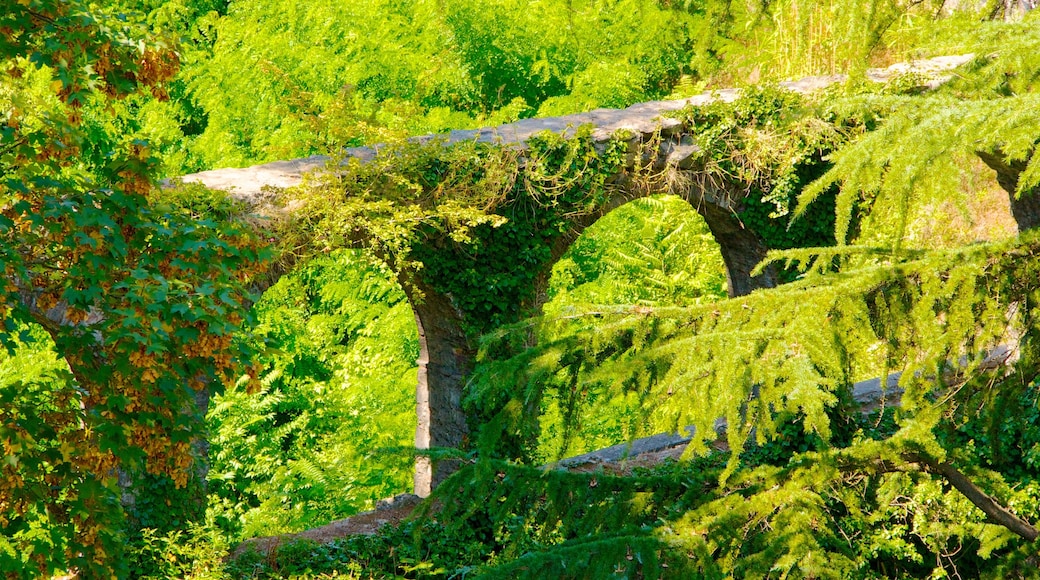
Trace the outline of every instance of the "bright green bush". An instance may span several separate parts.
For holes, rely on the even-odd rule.
[[[339,252],[311,261],[272,287],[255,307],[259,323],[256,333],[267,340],[260,392],[250,393],[242,386],[214,398],[209,415],[211,429],[210,516],[235,538],[297,531],[372,508],[375,501],[410,489],[412,470],[411,448],[415,430],[415,388],[418,339],[411,309],[398,285],[389,279],[386,270],[354,252]]]
[[[125,0],[128,9],[144,10],[153,26],[173,30],[184,38],[182,74],[171,84],[171,102],[135,101],[123,114],[129,132],[150,138],[161,150],[168,175],[221,166],[237,166],[335,151],[342,146],[379,143],[401,136],[496,124],[531,115],[571,113],[605,106],[620,107],[667,94],[674,81],[688,71],[692,16],[662,8],[653,0],[550,2],[531,3],[506,0],[319,1],[302,4],[241,0],[226,3],[205,0],[164,3]]]

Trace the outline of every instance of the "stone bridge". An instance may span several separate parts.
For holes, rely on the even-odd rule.
[[[474,363],[475,349],[464,329],[461,312],[450,295],[437,292],[420,280],[416,287],[424,293],[422,301],[410,296],[419,332],[421,352],[418,364],[416,449],[461,446],[468,429],[461,404],[465,383]],[[622,110],[602,109],[585,113],[552,118],[527,119],[493,128],[454,132],[441,136],[446,146],[469,140],[522,148],[529,138],[546,131],[562,134],[572,133],[579,126],[592,125],[594,142],[603,144],[619,131],[626,130],[635,144],[660,143],[651,154],[654,167],[696,172],[691,160],[697,149],[695,138],[680,120],[662,116],[690,105],[702,105],[716,100],[733,101],[740,93],[730,88],[681,100],[641,103]],[[694,180],[683,191],[675,191],[700,213],[720,247],[726,268],[730,296],[741,295],[777,284],[774,272],[768,269],[756,277],[750,274],[768,250],[761,237],[738,220],[740,198]],[[181,177],[186,182],[198,182],[212,189],[223,190],[263,214],[270,195],[264,190],[289,188],[300,185],[306,173],[328,171],[329,157],[315,156],[309,158],[277,162],[241,169],[218,169]],[[590,214],[577,218],[569,232],[552,242],[551,258],[536,283],[534,304],[526,305],[531,313],[541,307],[550,269],[583,230],[618,206],[649,192],[622,191]],[[910,71],[921,75],[929,88],[945,82],[946,72],[968,61],[972,55],[938,58],[868,71],[868,78],[880,82]],[[416,465],[415,492],[424,497],[448,470],[433,467],[427,458],[420,458]],[[1022,229],[1036,225],[1040,215],[1033,198],[1016,200],[1012,194],[1012,210]],[[1013,193],[1021,167],[1004,164],[999,157],[987,156],[982,159],[997,171],[1000,184]],[[792,92],[809,93],[845,79],[841,76],[809,78],[781,84]],[[347,156],[367,161],[378,155],[378,147],[348,149]]]

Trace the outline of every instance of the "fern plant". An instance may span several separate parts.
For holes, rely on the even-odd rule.
[[[991,459],[1002,444],[1000,422],[1012,423],[1028,449],[1031,411],[995,417],[991,409],[1034,391],[1038,373],[1035,311],[1040,242],[1032,230],[1013,240],[938,250],[907,246],[909,216],[931,202],[966,195],[964,171],[981,156],[1009,191],[1012,207],[1030,200],[1040,169],[1033,152],[1040,135],[1032,86],[1040,61],[1018,49],[1036,44],[1035,20],[1008,27],[1021,32],[1013,46],[988,52],[962,73],[966,78],[935,94],[877,94],[865,91],[833,101],[816,112],[840,126],[852,123],[862,134],[832,155],[833,167],[800,194],[798,216],[826,191],[837,187],[837,247],[775,252],[772,256],[802,273],[798,282],[737,299],[693,307],[590,307],[563,320],[544,315],[484,337],[483,360],[472,383],[471,404],[500,410],[482,433],[485,453],[494,455],[503,430],[533,444],[542,426],[531,413],[547,398],[559,407],[556,429],[581,429],[573,420],[591,401],[619,396],[634,401],[645,427],[696,428],[687,456],[702,456],[717,438],[715,419],[725,418],[726,464],[704,502],[683,507],[652,532],[654,557],[681,550],[703,575],[849,577],[969,573],[994,577],[1021,575],[1035,563],[1039,516],[1035,486],[1014,487],[1023,472]],[[641,551],[632,540],[573,530],[499,569],[503,571],[556,570],[560,562],[602,571]],[[851,395],[853,382],[898,371],[902,401],[888,430],[860,422]],[[756,465],[758,451],[790,436],[791,421],[811,444],[780,454],[778,462]],[[554,521],[505,499],[489,502],[531,522]],[[1002,345],[1012,347],[1009,366],[992,370],[985,356]],[[589,542],[603,559],[576,560],[571,549]],[[617,511],[632,503],[597,500],[583,505]],[[529,480],[495,493],[511,495],[542,484]],[[573,507],[574,495],[561,500],[546,490],[537,497]],[[496,452],[521,460],[524,453],[508,446]],[[867,219],[853,228],[853,212],[863,212]],[[578,332],[553,331],[582,324]],[[1019,218],[1023,231],[1036,224]],[[460,477],[483,478],[477,470]]]

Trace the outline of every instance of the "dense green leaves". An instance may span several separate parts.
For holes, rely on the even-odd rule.
[[[661,196],[637,200],[610,213],[585,231],[569,248],[567,252],[553,267],[553,275],[549,285],[549,302],[544,308],[555,315],[565,315],[580,304],[625,304],[650,306],[664,304],[688,305],[723,297],[726,292],[724,267],[718,247],[702,219],[688,203],[675,196]]]
[[[209,417],[212,433],[210,484],[211,517],[236,538],[296,531],[371,508],[376,500],[410,489],[413,457],[409,450],[415,431],[414,381],[418,346],[413,315],[400,289],[387,278],[387,272],[354,252],[339,252],[330,257],[316,259],[270,289],[257,305],[258,333],[272,350],[258,359],[264,364],[259,393],[237,387],[215,398]]]
[[[518,151],[481,143],[461,143],[446,149],[441,142],[403,144],[365,164],[351,159],[348,171],[327,177],[314,187],[292,193],[300,205],[285,244],[312,252],[317,248],[365,247],[389,265],[416,299],[421,299],[424,286],[449,295],[462,314],[467,333],[477,334],[501,324],[517,320],[535,304],[535,281],[549,272],[554,245],[569,234],[569,220],[595,215],[618,189],[609,181],[624,169],[626,143],[615,140],[598,152],[587,126],[571,138],[549,134],[530,140],[523,164]]]
[[[976,445],[967,441],[993,420],[978,413],[980,398],[1020,393],[1018,385],[1036,383],[1030,334],[1024,339],[1016,376],[1004,380],[977,366],[986,346],[1008,341],[1007,305],[1035,301],[1035,287],[1015,281],[1036,278],[1034,237],[1014,245],[960,251],[853,277],[833,277],[693,309],[597,312],[583,331],[534,348],[484,370],[502,384],[525,384],[529,390],[511,395],[522,399],[541,389],[578,388],[583,394],[571,406],[609,393],[635,392],[648,417],[673,418],[673,425],[695,424],[699,440],[715,439],[710,418],[726,416],[728,448],[748,452],[731,455],[718,492],[701,496],[701,503],[678,508],[683,515],[662,525],[663,535],[687,556],[726,574],[761,577],[783,573],[824,577],[917,576],[939,569],[1009,574],[1016,565],[998,572],[995,563],[1006,557],[1012,562],[1031,551],[1029,544],[986,522],[966,497],[950,489],[934,464],[979,465]],[[897,430],[879,431],[868,421],[838,437],[828,409],[849,396],[849,384],[871,352],[902,371],[903,405],[896,413]],[[1014,490],[1007,484],[1021,476],[1016,467],[1003,473],[976,466],[969,475],[1003,503],[1031,513],[1035,486]],[[785,408],[806,430],[818,433],[817,449],[759,453],[755,444],[781,435],[786,443],[800,435],[781,424]],[[558,549],[520,559],[546,565],[558,556],[576,564],[564,540]],[[1004,428],[1031,432],[1032,412],[1003,417]],[[517,484],[503,506],[531,505],[531,501],[510,502],[541,482]],[[573,509],[574,496],[554,501],[551,491],[538,496],[560,503],[556,509]],[[951,374],[947,362],[966,356],[967,368]],[[531,515],[532,520],[554,529],[552,515]],[[1029,316],[1012,320],[1014,328],[1034,328]],[[602,502],[578,502],[590,510],[602,508]],[[631,504],[621,501],[611,508],[622,514]],[[599,564],[613,561],[605,550]],[[525,546],[524,535],[509,539]],[[555,382],[557,372],[571,378]],[[1034,446],[1028,435],[1020,444]]]
[[[146,141],[95,138],[99,124],[86,123],[84,110],[136,94],[164,97],[165,82],[177,71],[177,54],[123,16],[78,2],[37,1],[5,4],[0,40],[0,231],[0,311],[7,330],[0,339],[11,354],[23,347],[16,322],[31,321],[44,329],[62,361],[50,382],[5,388],[3,473],[0,500],[5,521],[15,521],[9,541],[23,564],[9,572],[17,577],[32,577],[74,567],[93,576],[111,574],[122,549],[116,480],[119,471],[147,470],[183,486],[192,472],[192,440],[199,432],[201,418],[195,408],[195,393],[238,377],[250,355],[232,336],[240,327],[249,293],[243,284],[259,271],[260,246],[244,229],[233,224],[201,217],[150,197],[155,160]],[[41,528],[33,522],[49,520],[61,528]]]
[[[144,131],[165,137],[164,151],[170,171],[244,164],[333,152],[343,146],[384,142],[396,136],[496,124],[523,116],[577,112],[603,106],[623,106],[669,93],[671,84],[688,69],[685,51],[691,41],[690,18],[660,8],[651,0],[556,2],[533,3],[495,0],[435,2],[431,0],[336,2],[321,0],[302,7],[291,4],[239,0],[220,13],[197,18],[182,77],[184,89],[170,106],[147,105],[147,116],[137,116]],[[181,128],[170,127],[155,115],[175,115],[183,119]],[[181,22],[190,22],[204,7],[184,7]],[[202,124],[200,133],[187,126],[196,121]]]

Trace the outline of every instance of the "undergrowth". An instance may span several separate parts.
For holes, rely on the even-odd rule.
[[[399,527],[383,527],[377,535],[348,537],[325,544],[308,541],[287,542],[268,553],[248,551],[227,563],[222,572],[232,578],[285,578],[725,578],[733,574],[758,576],[752,550],[740,562],[719,551],[733,540],[736,552],[759,549],[780,539],[823,544],[843,578],[916,577],[931,570],[927,553],[938,546],[926,528],[957,520],[960,526],[987,526],[929,476],[872,472],[848,446],[827,450],[792,417],[779,429],[792,437],[751,447],[742,454],[742,467],[721,483],[730,454],[721,450],[687,460],[667,460],[620,477],[603,473],[569,473],[485,460],[464,469],[438,489],[435,496]],[[1027,551],[1013,548],[989,531],[963,545],[955,561],[963,574],[987,577],[1022,574]],[[819,538],[820,527],[772,529],[768,524],[793,506],[773,505],[777,512],[760,521],[742,519],[771,487],[793,493],[792,485],[804,496],[804,519],[797,508],[788,524],[811,524],[812,518],[825,517],[836,526],[833,536]],[[883,442],[897,431],[892,407],[885,410],[848,416],[847,443]],[[816,463],[854,474],[839,487],[811,488],[799,475]],[[924,511],[894,500],[911,490],[929,495],[937,503]],[[1040,491],[1034,483],[1013,493],[1019,502],[1040,502]],[[990,419],[981,417],[956,430],[962,438],[985,428]],[[1011,428],[1030,428],[1028,416]],[[966,539],[951,530],[946,542]],[[1035,393],[1021,403],[1036,406]]]

